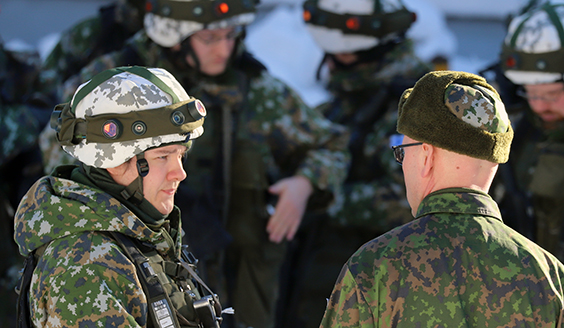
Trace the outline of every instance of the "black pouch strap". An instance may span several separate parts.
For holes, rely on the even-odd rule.
[[[147,297],[149,309],[148,310],[149,318],[156,327],[176,327],[180,328],[180,325],[172,307],[172,302],[158,279],[156,274],[150,265],[148,258],[141,253],[135,244],[129,237],[117,232],[108,232],[119,245],[125,253],[128,258],[135,264],[138,274],[142,275],[140,280],[144,291]]]
[[[29,298],[30,287],[33,273],[36,266],[35,252],[31,252],[28,256],[25,261],[22,275],[15,290],[18,295],[17,306],[17,328],[32,328],[30,307]]]
[[[16,328],[30,328],[34,327],[31,322],[31,315],[29,299],[31,288],[31,282],[33,274],[39,260],[42,256],[49,243],[46,243],[36,249],[29,254],[25,260],[23,269],[18,283],[15,288],[15,291],[18,295],[16,307],[17,309],[17,315]]]

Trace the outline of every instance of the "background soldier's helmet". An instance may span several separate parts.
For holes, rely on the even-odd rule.
[[[503,43],[500,61],[505,76],[515,84],[537,84],[557,82],[563,80],[564,68],[564,2],[551,1],[543,4],[523,14],[512,19]]]
[[[256,11],[255,4],[258,0],[148,0],[146,3],[146,12],[144,20],[145,31],[151,40],[163,47],[170,48],[180,43],[194,33],[204,29],[217,29],[248,25],[254,20]]]
[[[190,145],[191,139],[199,137],[203,132],[203,124],[206,111],[202,102],[189,96],[176,79],[166,70],[158,68],[146,68],[145,67],[121,67],[104,71],[79,87],[70,102],[58,105],[55,109],[51,118],[51,125],[57,132],[57,138],[63,149],[72,156],[85,164],[99,168],[107,168],[116,167],[148,149],[174,143]]]
[[[306,0],[303,5],[304,9],[304,20],[316,43],[326,52],[331,54],[340,53],[349,53],[372,48],[386,43],[405,33],[416,19],[415,14],[406,9],[401,0]]]

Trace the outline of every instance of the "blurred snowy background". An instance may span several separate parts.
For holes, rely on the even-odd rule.
[[[417,13],[417,21],[410,30],[409,36],[415,40],[417,54],[425,60],[441,57],[447,58],[449,69],[466,71],[475,73],[496,61],[505,32],[506,18],[526,4],[528,0],[484,0],[464,1],[442,0],[404,0],[406,7]],[[251,52],[263,62],[274,75],[280,78],[297,90],[308,104],[317,105],[328,97],[320,82],[315,79],[315,72],[323,55],[322,51],[316,46],[306,29],[302,19],[301,0],[261,0],[257,20],[249,27],[246,43]],[[99,7],[110,1],[102,0],[0,0],[0,35],[6,47],[14,49],[37,51],[43,59],[57,41],[61,32],[84,18],[95,15]]]

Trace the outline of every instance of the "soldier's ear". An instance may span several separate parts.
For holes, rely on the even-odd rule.
[[[422,160],[421,177],[429,177],[433,170],[432,170],[435,165],[436,147],[426,143],[421,144],[421,150],[419,154],[420,158],[418,160]]]
[[[123,186],[127,186],[138,176],[136,166],[136,156],[130,159],[126,162],[116,167],[106,169],[115,182]]]

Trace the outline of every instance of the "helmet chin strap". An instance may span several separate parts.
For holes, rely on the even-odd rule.
[[[125,199],[137,205],[141,203],[144,198],[143,191],[143,179],[149,172],[149,168],[147,160],[144,157],[144,153],[141,153],[136,156],[137,160],[136,167],[137,167],[138,177],[133,181],[121,192],[121,196]]]

